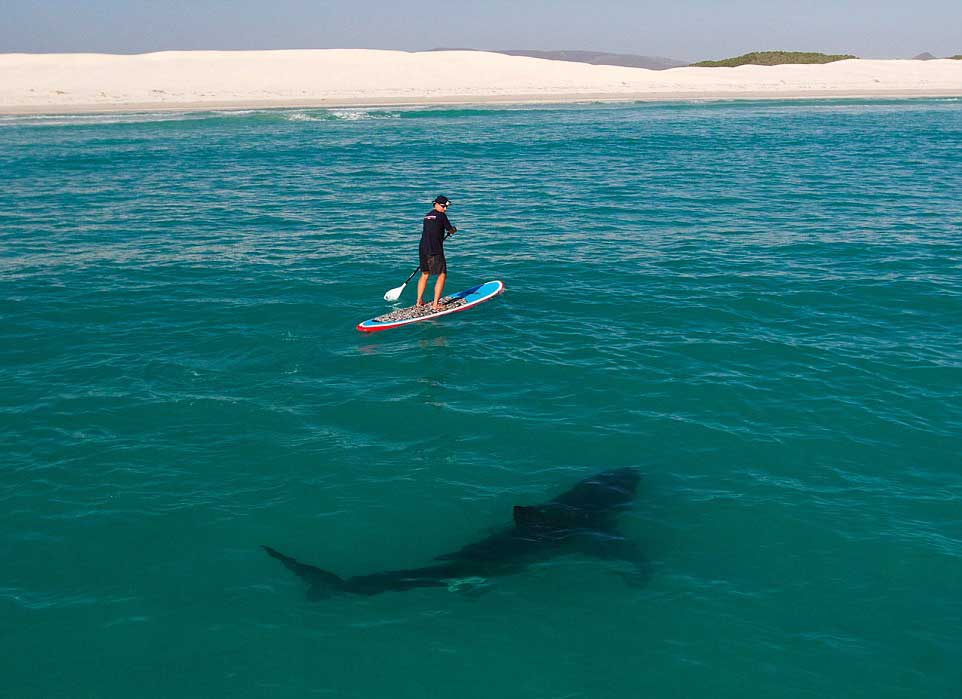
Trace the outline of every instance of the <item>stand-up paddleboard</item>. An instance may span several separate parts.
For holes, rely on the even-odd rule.
[[[363,322],[356,326],[357,330],[363,332],[374,332],[432,319],[467,309],[489,300],[503,292],[504,286],[501,281],[490,281],[485,283],[443,298],[439,302],[441,306],[440,310],[435,311],[431,310],[431,302],[427,302],[422,307],[414,306],[393,311]]]

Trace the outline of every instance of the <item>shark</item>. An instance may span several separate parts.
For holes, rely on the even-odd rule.
[[[438,556],[428,565],[415,568],[388,570],[345,578],[334,573],[300,561],[265,545],[261,547],[268,555],[279,561],[306,584],[308,599],[315,600],[343,594],[369,596],[426,587],[445,587],[452,591],[468,591],[485,587],[490,579],[519,573],[534,564],[560,556],[578,554],[621,564],[616,571],[630,585],[643,587],[649,576],[649,564],[638,544],[622,534],[618,527],[618,515],[632,506],[640,479],[639,469],[627,467],[601,472],[584,479],[554,499],[538,505],[516,505],[513,509],[513,522],[478,541],[470,543],[455,551]]]

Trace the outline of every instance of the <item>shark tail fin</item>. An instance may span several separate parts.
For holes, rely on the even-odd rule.
[[[265,552],[272,557],[280,561],[287,568],[309,585],[308,595],[313,599],[323,598],[345,589],[345,581],[335,574],[307,564],[302,563],[294,558],[281,553],[266,545],[261,545]]]

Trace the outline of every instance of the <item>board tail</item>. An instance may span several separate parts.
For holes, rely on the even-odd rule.
[[[335,574],[307,564],[302,563],[294,558],[281,553],[265,545],[261,545],[265,552],[272,557],[280,561],[287,568],[309,585],[308,596],[312,599],[318,599],[330,596],[335,593],[345,591],[345,581]]]

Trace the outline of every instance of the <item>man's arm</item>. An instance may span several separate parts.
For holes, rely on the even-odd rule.
[[[443,217],[442,223],[444,228],[448,235],[452,235],[457,232],[457,228],[452,225],[445,212],[440,215]]]

